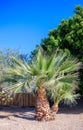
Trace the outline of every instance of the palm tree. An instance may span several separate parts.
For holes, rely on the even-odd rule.
[[[50,108],[46,93],[46,92],[47,87],[50,91],[51,88],[52,95],[57,95],[55,94],[59,91],[54,91],[59,89],[56,88],[60,88],[61,90],[61,87],[66,85],[70,87],[71,88],[70,91],[73,87],[73,91],[75,90],[77,86],[77,82],[78,74],[77,72],[79,68],[79,63],[76,59],[70,58],[68,58],[66,54],[61,54],[63,53],[57,54],[57,53],[53,55],[49,56],[49,55],[47,56],[44,51],[40,48],[35,58],[29,63],[28,64],[24,61],[23,60],[12,57],[12,61],[11,65],[8,66],[10,67],[4,68],[4,75],[2,79],[1,78],[1,82],[3,82],[8,81],[12,83],[8,86],[8,91],[11,90],[15,91],[13,92],[23,91],[25,92],[30,90],[30,88],[33,90],[37,91],[36,110],[36,119],[39,120],[50,120],[51,118]],[[52,99],[56,98],[56,102],[60,102],[61,100],[55,96],[51,96],[54,98]],[[55,103],[54,104],[55,106]]]
[[[28,64],[24,61],[15,57],[12,56],[11,58],[12,60],[11,64],[10,64],[8,68],[8,66],[4,68],[4,72],[3,72],[4,74],[1,80],[1,82],[9,82],[8,88],[5,89],[8,91],[10,91],[15,93],[18,92],[23,91],[25,92],[30,91],[36,87],[37,93],[36,110],[36,116],[37,120],[44,120],[42,119],[49,120],[50,118],[50,108],[48,100],[46,95],[45,86],[45,82],[47,82],[47,77],[48,79],[47,72],[47,63],[48,63],[46,59],[47,59],[45,55],[43,56],[42,52],[39,49],[38,54],[35,60],[34,60],[29,64]]]
[[[53,86],[53,89],[52,87],[50,93],[51,91],[51,99],[52,99],[54,103],[52,107],[51,107],[53,119],[55,119],[56,115],[56,113],[57,113],[59,108],[58,107],[60,102],[63,101],[65,101],[63,102],[69,105],[74,104],[72,103],[76,103],[76,99],[78,99],[80,95],[75,93],[75,89],[71,88],[68,84],[64,84],[60,86],[55,86],[57,87]]]
[[[56,114],[58,110],[58,106],[61,101],[64,101],[64,103],[71,104],[71,103],[75,103],[77,98],[79,98],[79,94],[76,94],[76,90],[80,88],[78,88],[79,79],[79,75],[78,71],[80,68],[80,64],[77,59],[71,57],[67,57],[64,53],[61,57],[61,54],[59,54],[59,58],[60,58],[57,63],[57,66],[55,66],[56,70],[57,68],[56,73],[54,77],[54,81],[52,84],[52,81],[48,83],[49,87],[49,91],[50,91],[49,93],[51,94],[50,97],[53,101],[54,103],[51,109],[52,111],[53,118],[55,118]],[[60,61],[61,59],[61,63]],[[56,63],[56,60],[55,61]],[[53,78],[52,79],[53,81]]]
[[[75,94],[75,92],[78,87],[78,71],[80,67],[80,64],[77,59],[75,59],[71,57],[69,57],[65,54],[61,53],[57,54],[57,53],[51,56],[46,56],[44,52],[43,54],[41,50],[39,50],[38,55],[37,53],[36,59],[33,63],[32,61],[31,68],[33,74],[34,70],[37,72],[35,76],[37,76],[36,85],[38,89],[38,94],[36,108],[37,108],[36,113],[37,111],[37,119],[46,119],[44,118],[48,119],[49,116],[46,117],[46,114],[44,116],[43,111],[44,109],[45,111],[45,112],[50,113],[46,111],[48,111],[49,110],[47,106],[46,108],[45,105],[47,105],[47,98],[46,101],[45,99],[46,97],[46,89],[44,88],[48,88],[51,92],[52,97],[54,100],[54,105],[52,107],[52,111],[58,111],[58,105],[62,100],[66,101],[70,101],[70,103],[76,102],[75,101],[75,100],[78,96],[78,94]],[[50,117],[51,119],[54,118],[55,114],[52,116],[54,117]],[[43,100],[44,98],[45,102],[43,104]],[[40,96],[42,98],[40,100]],[[45,116],[45,118],[43,117]]]

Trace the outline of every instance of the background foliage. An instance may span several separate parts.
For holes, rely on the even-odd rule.
[[[82,63],[83,61],[83,7],[81,6],[76,6],[76,7],[74,11],[74,16],[72,18],[68,18],[68,20],[62,20],[60,24],[59,23],[58,27],[50,31],[49,32],[48,36],[49,37],[42,39],[41,44],[42,48],[48,53],[50,54],[54,52],[57,49],[55,48],[60,48],[60,51],[65,51],[68,55],[72,55],[79,59]],[[80,87],[80,93],[83,94],[83,70],[81,70],[80,77],[80,81],[81,81],[79,85]],[[32,52],[31,57],[32,58],[34,57],[36,52],[37,52],[37,48]]]

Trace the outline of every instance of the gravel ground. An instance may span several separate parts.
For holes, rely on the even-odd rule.
[[[60,108],[55,121],[41,122],[35,120],[34,117],[34,110],[35,112],[34,108],[26,108],[10,107],[0,107],[0,130],[83,130],[83,103],[81,102],[82,103],[72,107],[62,107],[64,106],[60,107]]]

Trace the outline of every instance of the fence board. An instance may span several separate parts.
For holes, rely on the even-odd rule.
[[[35,102],[36,98],[34,94],[33,93],[23,94],[15,93],[17,94],[15,94],[11,97],[13,97],[13,100],[8,102],[7,100],[6,104],[4,101],[0,102],[0,105],[3,106],[15,106],[28,107],[34,107],[35,106]]]

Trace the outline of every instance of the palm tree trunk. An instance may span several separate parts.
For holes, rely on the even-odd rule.
[[[53,112],[57,113],[58,111],[58,104],[53,104],[52,108],[51,108]]]
[[[46,121],[50,120],[50,106],[46,95],[46,91],[45,88],[42,87],[38,89],[38,92],[36,102],[36,119],[42,121],[40,120],[45,120]]]
[[[56,116],[56,114],[58,111],[58,104],[54,103],[56,104],[53,104],[52,108],[51,106],[51,112],[52,110],[51,115],[51,119],[54,120],[55,120]]]

